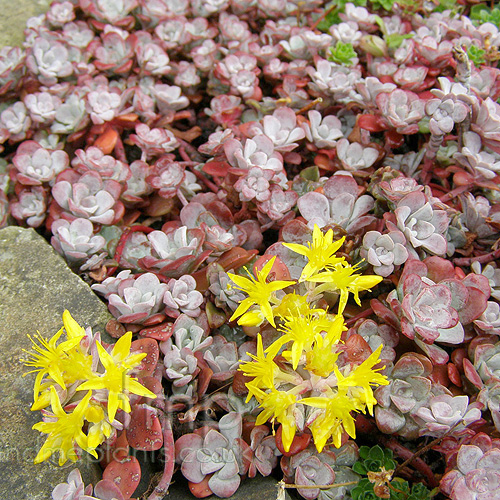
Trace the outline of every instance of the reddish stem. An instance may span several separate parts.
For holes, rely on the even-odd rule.
[[[391,438],[384,443],[385,446],[390,449],[399,457],[403,459],[413,466],[425,479],[429,487],[433,488],[437,487],[439,483],[430,467],[420,458],[416,454],[399,443],[395,439]]]
[[[180,146],[178,151],[183,160],[188,162],[192,162],[192,160],[188,154],[183,146]]]
[[[159,417],[163,432],[164,448],[164,468],[163,475],[152,493],[149,495],[148,500],[162,500],[167,493],[173,476],[175,460],[175,451],[174,440],[170,418],[170,416],[160,410]]]
[[[483,264],[490,262],[500,257],[500,248],[494,251],[480,256],[476,256],[463,258],[457,258],[453,259],[453,263],[457,266],[470,266],[473,262],[477,262]]]
[[[115,143],[114,151],[115,155],[118,160],[128,165],[128,161],[126,155],[123,142],[120,136],[120,134],[119,133]]]
[[[349,327],[355,323],[358,320],[362,318],[366,318],[373,314],[373,309],[370,307],[361,312],[355,316],[347,320],[345,323],[346,326]]]
[[[447,193],[439,198],[441,202],[446,202],[452,199],[466,191],[469,191],[471,187],[470,185],[463,185],[465,186],[460,186]]]
[[[190,171],[201,181],[213,192],[216,194],[219,192],[219,187],[212,182],[208,179],[200,172],[194,168],[190,169]]]

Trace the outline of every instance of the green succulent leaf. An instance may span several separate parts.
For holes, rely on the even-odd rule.
[[[320,176],[318,167],[314,165],[314,166],[309,167],[305,168],[300,172],[300,176],[304,179],[310,181],[317,182],[320,178]]]
[[[474,45],[472,45],[467,49],[467,53],[469,58],[473,63],[477,68],[485,63],[485,55],[486,51],[485,50]]]
[[[391,49],[395,49],[399,48],[405,39],[410,39],[414,35],[410,34],[403,34],[405,35],[395,33],[386,36],[385,39],[388,48]]]
[[[366,475],[367,473],[367,469],[363,463],[358,461],[352,466],[352,470],[357,473],[361,475]]]
[[[328,61],[334,62],[338,64],[342,64],[346,66],[353,66],[353,61],[357,56],[357,54],[353,47],[353,45],[349,43],[345,43],[338,41],[335,46],[330,48],[330,53],[328,56]]]
[[[484,4],[475,4],[471,9],[469,17],[473,20],[478,22],[475,24],[480,24],[490,22],[494,24],[498,27],[500,27],[500,9],[496,8],[490,9]]]
[[[378,444],[370,449],[369,455],[370,459],[379,461],[383,461],[385,457],[384,455],[384,451]]]

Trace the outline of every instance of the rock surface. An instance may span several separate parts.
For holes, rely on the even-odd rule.
[[[62,259],[43,238],[33,230],[16,227],[8,227],[0,230],[0,393],[2,400],[0,407],[0,468],[2,475],[0,486],[0,499],[13,499],[48,500],[55,485],[66,480],[67,475],[74,466],[71,462],[62,467],[45,462],[37,465],[32,464],[34,457],[45,440],[45,436],[30,428],[40,419],[40,412],[30,412],[33,396],[34,374],[22,376],[27,369],[19,360],[24,357],[23,349],[29,350],[31,344],[27,336],[38,331],[45,337],[51,336],[62,327],[62,312],[67,308],[82,326],[92,326],[93,330],[104,332],[105,323],[111,318],[106,307],[92,291],[89,286],[70,270]],[[85,482],[96,483],[100,478],[101,472],[97,464],[82,461],[78,464]]]
[[[24,40],[24,30],[26,26],[26,21],[31,17],[39,15],[46,12],[50,4],[50,0],[16,0],[15,2],[9,1],[0,1],[2,12],[0,16],[0,47],[7,46],[20,46]]]

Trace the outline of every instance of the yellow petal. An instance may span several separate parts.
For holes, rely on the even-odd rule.
[[[117,411],[119,404],[118,396],[116,392],[114,391],[109,391],[108,400],[108,417],[111,422],[113,421]]]
[[[76,337],[80,338],[85,336],[85,329],[79,325],[77,321],[73,318],[68,310],[63,311],[63,321],[64,327],[66,331],[67,337],[70,339]]]
[[[112,352],[112,357],[116,358],[120,361],[123,361],[130,353],[132,334],[132,332],[128,332],[118,339],[118,340],[113,347]]]
[[[125,389],[126,389],[134,394],[151,398],[156,398],[157,396],[152,392],[141,384],[135,379],[129,378],[125,384]]]

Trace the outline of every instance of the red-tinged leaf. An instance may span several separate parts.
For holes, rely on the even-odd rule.
[[[101,500],[123,500],[123,495],[119,488],[112,481],[104,479],[97,483],[94,489],[94,494]]]
[[[241,371],[237,371],[234,376],[233,379],[232,387],[235,394],[241,396],[246,396],[248,393],[248,389],[245,384],[252,381],[252,377],[247,376]]]
[[[143,329],[139,332],[139,335],[146,338],[150,338],[154,339],[158,341],[165,341],[169,339],[172,335],[174,330],[173,323],[163,323],[156,326]]]
[[[372,350],[366,341],[360,334],[354,334],[349,337],[345,343],[345,352],[348,362],[358,364],[360,364],[368,358],[372,354]]]
[[[380,301],[376,299],[372,299],[370,302],[370,306],[375,314],[386,323],[398,330],[400,329],[400,322],[397,317],[390,309],[383,305]]]
[[[100,464],[103,469],[107,467],[112,461],[117,460],[117,461],[124,460],[129,454],[129,445],[127,439],[126,432],[122,431],[111,445],[106,442],[102,445],[103,453],[104,451]]]
[[[463,362],[464,373],[466,377],[473,385],[479,389],[483,388],[483,383],[480,377],[470,360],[464,357]]]
[[[276,441],[276,444],[278,448],[284,456],[292,456],[307,448],[311,440],[312,436],[306,433],[300,434],[296,434],[291,444],[290,449],[287,453],[284,449],[282,439],[282,427],[281,424],[276,433],[275,437]]]
[[[429,378],[436,384],[440,384],[448,388],[449,384],[448,369],[449,364],[447,365],[435,365],[432,373]]]
[[[463,386],[462,385],[460,374],[456,366],[452,363],[448,363],[447,368],[448,377],[452,383],[459,387]]]
[[[404,143],[404,135],[400,134],[394,130],[387,130],[384,135],[386,144],[389,147],[393,149],[401,147]]]
[[[99,148],[105,155],[111,154],[117,142],[119,135],[117,131],[114,128],[108,127],[104,133],[98,137],[94,143],[94,146]]]
[[[141,338],[132,342],[130,352],[136,354],[146,353],[146,357],[142,359],[139,365],[134,370],[134,375],[140,377],[152,375],[157,365],[159,357],[159,351],[158,342],[152,338]]]
[[[263,255],[257,259],[253,267],[253,272],[255,276],[257,271],[262,271],[262,268],[266,265],[268,261],[275,257],[273,265],[269,273],[268,281],[285,280],[291,280],[290,272],[288,268],[284,262],[280,258],[273,255]]]
[[[197,378],[198,384],[197,392],[199,397],[203,396],[207,390],[214,373],[212,369],[208,365],[204,359],[203,355],[200,351],[194,352],[194,354],[198,362],[198,367],[200,371]]]
[[[129,444],[136,449],[144,451],[151,451],[160,449],[163,444],[163,438],[161,425],[157,414],[157,410],[147,405],[137,405],[133,407],[130,415],[131,419],[126,431]]]
[[[129,456],[121,461],[113,460],[106,468],[103,473],[103,479],[112,481],[121,491],[125,499],[129,499],[136,489],[140,481],[141,475],[141,469],[138,461],[134,456]]]
[[[152,376],[145,376],[140,379],[140,383],[145,387],[155,394],[159,396],[162,392],[162,386],[161,381],[156,378]]]
[[[361,128],[367,130],[371,132],[380,132],[388,129],[387,125],[382,117],[378,115],[364,114],[357,117],[357,125]]]
[[[231,167],[230,164],[224,161],[211,161],[204,164],[202,171],[209,175],[221,177],[225,177]]]
[[[213,494],[208,485],[208,483],[213,474],[210,474],[205,477],[200,483],[195,483],[188,481],[189,488],[192,494],[197,498],[205,498]]]

